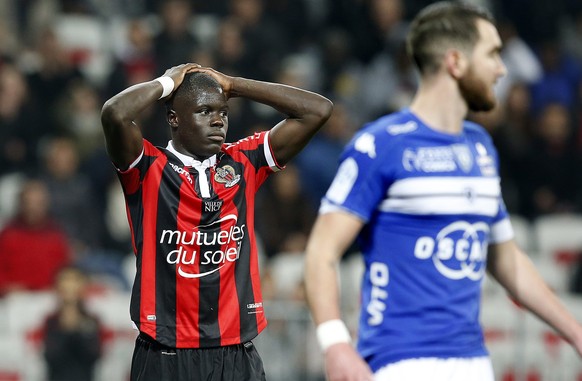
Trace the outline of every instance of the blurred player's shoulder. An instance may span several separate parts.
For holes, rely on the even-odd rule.
[[[478,136],[485,140],[489,142],[492,141],[491,135],[489,133],[484,127],[477,123],[470,121],[464,121],[463,128],[465,133],[469,135],[471,135]]]
[[[350,155],[361,156],[367,156],[373,160],[379,155],[386,159],[386,155],[394,155],[400,151],[399,143],[414,134],[420,127],[418,122],[410,112],[404,110],[390,114],[385,115],[364,125],[354,136],[349,144],[347,145],[346,150]]]
[[[364,125],[361,131],[365,131],[369,133],[386,133],[391,136],[395,136],[403,134],[408,134],[418,130],[419,126],[415,117],[406,109],[400,111],[385,115]]]
[[[360,135],[370,135],[374,136],[376,140],[381,140],[384,142],[388,142],[396,140],[400,137],[412,134],[419,130],[419,124],[417,119],[406,109],[400,111],[385,115],[364,125],[360,131],[355,136],[356,140]]]

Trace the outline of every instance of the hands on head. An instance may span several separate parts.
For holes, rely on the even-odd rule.
[[[174,82],[174,89],[176,89],[183,81],[186,74],[194,72],[202,72],[214,78],[219,83],[228,99],[232,88],[232,77],[226,75],[210,67],[204,67],[196,63],[186,63],[167,69],[163,75],[171,78]]]

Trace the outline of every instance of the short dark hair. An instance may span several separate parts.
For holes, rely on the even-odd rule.
[[[193,72],[191,73],[186,73],[185,77],[180,85],[166,102],[166,106],[168,109],[172,109],[175,100],[184,97],[192,98],[194,94],[202,90],[211,89],[221,90],[221,86],[218,81],[208,74],[200,72]]]
[[[441,59],[447,48],[454,47],[468,51],[472,50],[479,38],[476,20],[482,19],[495,24],[494,16],[487,10],[472,4],[462,2],[442,1],[430,5],[421,10],[411,23],[407,39],[407,52],[418,68],[421,74],[434,73],[439,69]]]

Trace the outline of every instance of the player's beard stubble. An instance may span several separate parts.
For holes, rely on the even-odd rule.
[[[472,66],[468,71],[458,82],[459,89],[468,106],[469,110],[475,112],[483,112],[490,111],[496,106],[496,100],[491,87],[476,73]]]

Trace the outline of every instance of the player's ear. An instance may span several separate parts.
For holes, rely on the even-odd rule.
[[[168,109],[167,112],[167,121],[170,127],[173,128],[177,128],[178,126],[178,117],[174,109]]]
[[[453,78],[458,79],[464,74],[468,65],[468,60],[465,54],[461,51],[457,49],[448,49],[445,54],[444,61],[445,67],[447,71]]]

